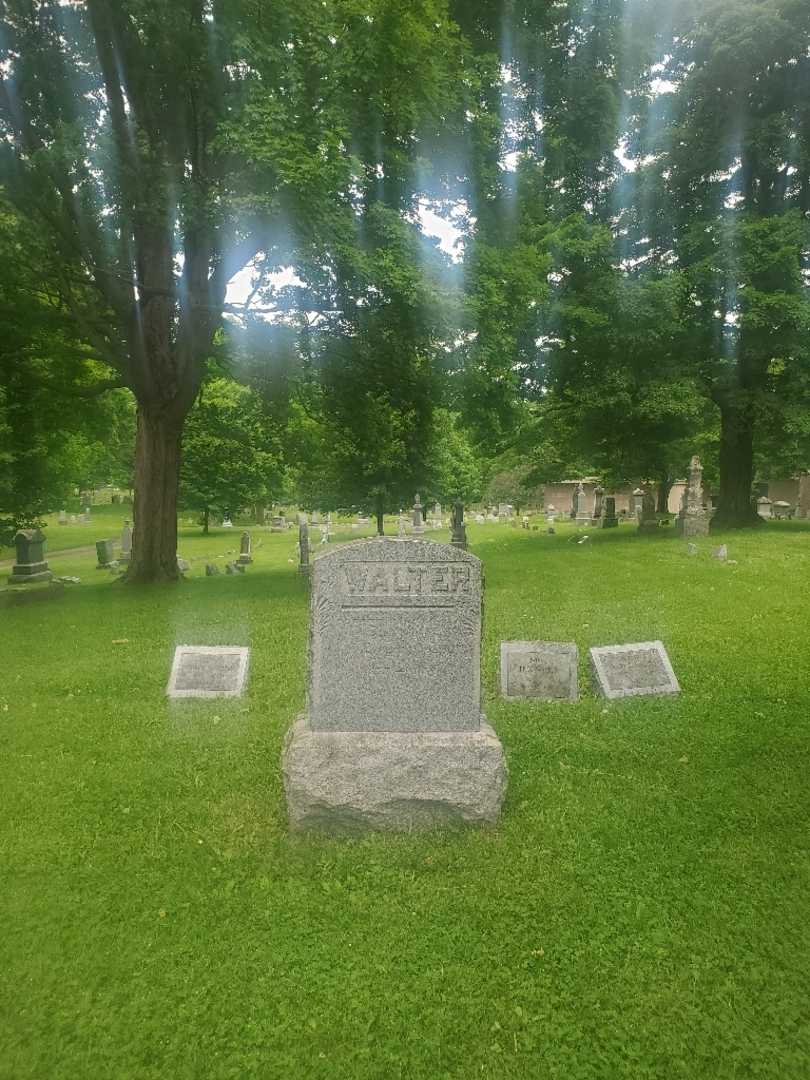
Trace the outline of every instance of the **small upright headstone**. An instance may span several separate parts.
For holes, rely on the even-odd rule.
[[[222,525],[223,528],[232,528],[233,524],[229,517],[227,516],[223,518]]]
[[[727,544],[723,544],[712,550],[712,557],[724,562],[728,556]]]
[[[709,531],[709,518],[703,504],[702,467],[699,457],[695,454],[690,461],[689,476],[684,495],[685,500],[682,511],[682,534],[686,539],[707,535]]]
[[[286,525],[285,521],[282,516],[276,515],[271,520],[271,532],[276,533],[285,531]]]
[[[18,530],[14,538],[16,557],[16,561],[12,568],[9,584],[28,584],[52,580],[53,575],[44,556],[47,544],[45,535],[40,528]]]
[[[601,485],[597,485],[594,490],[594,503],[593,518],[595,525],[601,519],[603,511],[603,501],[605,490]]]
[[[757,512],[759,516],[765,519],[771,519],[773,515],[772,508],[772,502],[768,497],[762,496],[757,501]]]
[[[450,542],[452,546],[467,551],[467,543],[466,526],[464,520],[464,506],[462,502],[455,502],[453,506],[451,522],[451,538]]]
[[[177,566],[178,570],[182,573],[188,572],[191,568],[190,562],[178,554],[177,557]]]
[[[104,539],[96,542],[97,562],[97,569],[107,569],[113,559],[113,542],[109,539]]]
[[[310,610],[308,712],[288,731],[281,760],[291,827],[341,833],[377,829],[402,831],[458,823],[483,823],[497,820],[506,787],[506,770],[501,744],[480,711],[481,561],[451,545],[376,537],[343,546],[313,562]]]
[[[68,522],[68,518],[67,514],[65,510],[60,510],[58,516],[58,525],[66,525]]]
[[[587,498],[584,489],[583,483],[579,482],[573,498],[573,516],[577,525],[590,525],[592,516],[588,513],[586,504]]]
[[[310,572],[310,566],[309,555],[310,557],[309,529],[306,517],[302,515],[299,519],[299,531],[298,548],[299,554],[298,573],[304,576],[308,576]]]
[[[413,508],[412,531],[415,536],[419,536],[423,534],[425,530],[424,524],[423,511],[419,494],[417,492]]]
[[[503,641],[501,645],[501,695],[508,700],[518,700],[528,698],[544,700],[567,700],[576,701],[578,696],[577,673],[578,652],[576,644],[538,641]]]
[[[643,502],[645,493],[641,488],[637,488],[632,492],[631,501],[630,513],[635,515],[638,521],[641,521],[643,509]]]
[[[601,528],[611,528],[618,527],[618,519],[616,515],[615,502],[615,496],[606,496],[604,502],[604,511],[601,523]]]
[[[592,648],[589,653],[596,691],[604,697],[614,699],[632,696],[676,694],[681,691],[665,648],[661,640]]]
[[[124,520],[121,537],[119,561],[123,562],[127,562],[131,561],[132,545],[132,529],[128,520]]]
[[[177,646],[174,657],[166,693],[171,698],[206,698],[242,696],[246,680],[250,650],[246,647],[210,646]]]
[[[643,493],[641,517],[638,528],[639,532],[646,533],[656,532],[659,527],[658,520],[656,515],[655,500],[651,493],[648,491]]]
[[[251,548],[251,537],[249,532],[244,531],[241,536],[240,541],[240,554],[238,560],[239,564],[243,565],[248,565],[252,563]]]

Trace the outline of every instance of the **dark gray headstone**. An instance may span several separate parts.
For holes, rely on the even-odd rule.
[[[45,535],[39,528],[18,530],[14,538],[16,557],[9,580],[10,584],[29,584],[51,580],[52,576],[44,557],[47,544]]]

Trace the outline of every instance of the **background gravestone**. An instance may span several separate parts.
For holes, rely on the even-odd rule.
[[[611,700],[630,696],[675,694],[681,691],[665,648],[661,641],[636,643],[591,648],[589,654],[596,689],[603,696]]]
[[[405,830],[440,824],[496,821],[505,792],[506,770],[500,743],[480,711],[481,564],[477,558],[450,545],[414,540],[377,538],[349,544],[316,560],[312,568],[308,711],[287,733],[282,761],[291,826],[341,833],[375,829]]]
[[[577,700],[578,694],[577,670],[578,652],[576,643],[566,643],[535,641],[503,641],[501,645],[501,694],[507,700],[519,700],[529,698],[544,700]]]
[[[14,537],[16,556],[16,561],[12,568],[9,583],[13,585],[20,584],[29,584],[51,580],[53,576],[44,557],[47,544],[45,535],[39,528],[18,530]]]
[[[250,650],[246,647],[212,646],[177,646],[174,657],[166,693],[171,698],[189,698],[237,697],[242,695],[246,682]]]

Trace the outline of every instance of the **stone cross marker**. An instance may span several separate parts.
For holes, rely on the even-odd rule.
[[[340,833],[374,828],[395,830],[451,823],[492,821],[497,818],[505,790],[506,772],[500,743],[480,712],[481,561],[451,545],[395,538],[375,538],[351,543],[317,559],[312,568],[308,711],[288,732],[282,759],[291,825]]]
[[[16,561],[12,568],[9,583],[14,585],[19,584],[28,584],[45,581],[50,581],[53,576],[44,557],[47,544],[45,535],[39,528],[19,530],[15,535],[14,540],[16,553]]]
[[[681,691],[663,642],[658,641],[590,648],[589,655],[596,691],[608,699],[622,698],[630,696],[676,694]]]
[[[239,697],[243,694],[247,676],[250,649],[245,647],[211,646],[177,646],[174,657],[166,694],[172,698],[189,698]]]
[[[546,700],[577,700],[578,694],[577,668],[578,652],[576,644],[538,641],[503,641],[501,645],[501,693],[506,700],[519,700],[527,698]]]

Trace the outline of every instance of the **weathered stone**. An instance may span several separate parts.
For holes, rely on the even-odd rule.
[[[695,455],[690,462],[689,476],[684,495],[684,501],[682,509],[679,515],[680,526],[679,530],[686,539],[708,535],[709,529],[709,516],[703,505],[702,468],[699,457]]]
[[[239,697],[243,693],[247,675],[250,649],[246,647],[212,646],[177,646],[166,692],[170,698],[187,698]]]
[[[122,529],[119,560],[122,562],[127,562],[131,561],[132,543],[132,529],[128,520],[125,520]]]
[[[291,828],[318,831],[336,835],[357,834],[368,830],[405,831],[442,826],[487,824],[497,822],[507,785],[507,772],[501,744],[492,728],[483,722],[477,731],[453,732],[371,732],[313,731],[302,717],[287,733],[281,762]]]
[[[451,545],[466,551],[467,549],[467,543],[466,526],[464,520],[464,505],[460,502],[455,502],[453,506],[451,521]]]
[[[507,701],[531,698],[545,700],[577,700],[578,694],[577,670],[578,652],[576,644],[538,641],[503,641],[501,645],[501,694]]]
[[[604,510],[601,521],[601,528],[611,528],[618,527],[618,520],[615,509],[615,496],[607,496],[604,501]]]
[[[756,508],[759,516],[765,519],[771,519],[773,515],[772,510],[772,501],[764,495],[758,499]]]
[[[576,490],[573,496],[572,516],[578,525],[590,525],[591,521],[591,515],[587,508],[587,497],[585,492],[583,483],[579,482]]]
[[[245,531],[241,534],[240,543],[240,552],[238,560],[239,564],[243,565],[248,565],[252,563],[251,548],[251,537],[249,532]]]
[[[310,641],[309,721],[314,730],[477,730],[480,720],[481,563],[475,556],[452,547],[427,541],[374,538],[349,544],[317,559],[313,565]]]
[[[412,520],[412,530],[414,535],[418,536],[423,534],[425,530],[424,521],[423,510],[420,499],[419,492],[415,497]]]
[[[113,542],[109,539],[104,539],[96,542],[97,562],[97,569],[108,569],[113,557]]]
[[[9,580],[9,585],[30,584],[50,581],[53,576],[44,557],[47,544],[45,535],[39,528],[18,530],[14,537],[16,560],[13,566]]]
[[[449,545],[413,540],[375,538],[349,544],[316,560],[312,567],[308,716],[293,727],[284,746],[283,766],[292,826],[339,832],[378,828],[403,829],[457,822],[491,821],[497,816],[507,780],[500,744],[480,713],[481,566],[478,558]]]
[[[629,644],[590,648],[589,655],[596,690],[603,696],[610,699],[644,695],[662,695],[680,693],[680,688],[662,641],[652,641]]]
[[[310,553],[309,530],[306,518],[303,514],[299,519],[299,534],[298,547],[299,555],[298,572],[303,576],[308,576],[310,572]]]

